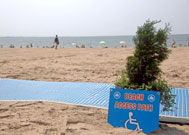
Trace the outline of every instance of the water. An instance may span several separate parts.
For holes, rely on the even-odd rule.
[[[125,41],[125,45],[128,47],[133,47],[135,46],[133,42],[133,36],[92,36],[90,37],[59,37],[60,43],[59,47],[72,48],[74,48],[76,44],[77,45],[81,46],[83,43],[88,49],[89,47],[98,48],[103,46],[99,44],[100,41],[104,41],[106,42],[105,46],[112,47],[120,47],[120,41]],[[54,37],[0,37],[0,47],[8,48],[10,45],[14,45],[16,48],[20,48],[20,46],[24,47],[24,48],[32,43],[32,46],[35,48],[39,47],[40,48],[44,47],[49,46],[49,47],[53,45]],[[167,41],[167,45],[170,46],[172,45],[174,39],[176,41],[176,45],[179,46],[188,46],[189,44],[189,34],[183,34],[181,35],[171,35],[169,36],[169,40]]]

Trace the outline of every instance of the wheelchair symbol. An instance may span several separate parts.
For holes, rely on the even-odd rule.
[[[130,129],[130,128],[127,127],[132,127],[131,129],[134,129],[135,131],[138,131],[141,132],[143,129],[140,128],[139,124],[136,119],[133,119],[131,118],[133,116],[133,113],[132,112],[129,112],[129,119],[125,122],[125,128]],[[136,126],[136,128],[133,125],[135,125]],[[134,128],[133,127],[134,127]]]

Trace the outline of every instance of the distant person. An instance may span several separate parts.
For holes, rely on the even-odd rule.
[[[82,43],[81,48],[85,48],[85,45],[83,44]]]
[[[80,48],[77,44],[76,47],[76,48]]]
[[[59,40],[57,34],[54,41],[56,43],[55,48],[56,50],[59,44]]]
[[[176,43],[174,39],[171,47],[173,48],[176,48]]]

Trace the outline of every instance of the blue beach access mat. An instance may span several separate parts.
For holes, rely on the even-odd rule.
[[[96,83],[89,83],[67,82],[53,82],[31,81],[20,80],[6,79],[0,79],[0,101],[10,101],[8,100],[15,101],[49,101],[66,103],[79,105],[96,107],[108,109],[110,88],[116,87],[112,84]],[[175,101],[176,103],[174,107],[173,111],[167,112],[162,112],[162,106],[160,106],[160,121],[174,122],[189,123],[189,90],[187,89],[176,88],[172,88],[172,92],[176,95]]]

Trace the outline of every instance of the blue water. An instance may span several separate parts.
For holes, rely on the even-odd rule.
[[[112,47],[120,47],[120,41],[125,41],[125,45],[128,47],[134,47],[133,36],[93,36],[89,37],[59,37],[60,43],[60,47],[70,48],[74,48],[77,45],[81,46],[83,43],[86,47],[90,48],[88,47],[98,48],[103,46],[99,44],[100,41],[104,41],[106,42],[105,46]],[[20,48],[21,45],[24,48],[32,43],[33,47],[35,48],[39,47],[40,48],[44,47],[49,46],[49,47],[53,45],[54,37],[0,37],[0,47],[7,48],[11,45],[13,45],[17,48]],[[169,40],[167,41],[167,45],[170,46],[173,42],[174,39],[175,41],[177,46],[189,46],[189,34],[183,34],[181,35],[171,35],[169,36]],[[74,45],[72,44],[75,43]]]

